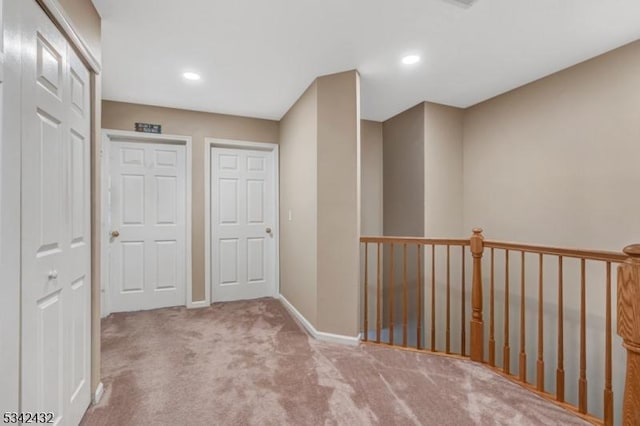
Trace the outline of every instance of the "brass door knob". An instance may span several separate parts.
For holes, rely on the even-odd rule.
[[[265,231],[266,231],[266,233],[270,234],[272,233],[272,229],[269,227],[267,227]]]
[[[111,236],[112,238],[116,238],[120,236],[120,234],[118,230],[115,230],[111,232]]]

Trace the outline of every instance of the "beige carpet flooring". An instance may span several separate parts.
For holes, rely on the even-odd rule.
[[[105,393],[100,403],[90,408],[83,420],[82,425],[425,425],[554,425],[587,424],[576,417],[482,367],[466,361],[372,346],[351,347],[316,341],[305,333],[277,300],[264,299],[256,301],[216,304],[209,308],[194,310],[179,308],[111,315],[102,323],[102,372]]]

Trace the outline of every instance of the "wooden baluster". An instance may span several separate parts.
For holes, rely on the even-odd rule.
[[[447,245],[447,273],[446,296],[446,344],[445,351],[448,355],[451,351],[450,350],[450,286],[451,282],[450,277],[450,247],[451,246]]]
[[[436,341],[435,336],[435,322],[436,318],[435,311],[436,307],[435,294],[435,245],[432,245],[431,270],[431,324],[431,351],[435,351],[435,345]]]
[[[510,374],[510,353],[509,330],[509,250],[505,250],[505,305],[504,328],[503,368],[505,374]]]
[[[480,362],[484,362],[484,333],[483,310],[482,266],[482,259],[484,247],[483,244],[482,228],[475,228],[470,239],[470,248],[472,253],[473,261],[472,290],[472,317],[470,325],[470,336],[471,340],[470,357],[472,361]]]
[[[466,278],[465,251],[466,247],[462,246],[461,248],[462,256],[462,275],[461,280],[462,282],[461,295],[461,355],[464,356],[466,355]]]
[[[521,296],[520,319],[520,351],[519,374],[519,380],[526,383],[526,350],[525,346],[526,340],[525,311],[526,307],[525,296],[525,253],[523,250],[521,253]]]
[[[421,349],[422,329],[422,323],[423,319],[422,308],[423,301],[422,290],[423,285],[422,276],[422,267],[421,246],[419,243],[417,246],[417,299],[418,308],[417,310],[418,314],[417,327],[417,349]]]
[[[612,335],[611,282],[611,262],[606,262],[606,332],[605,355],[605,379],[604,402],[604,426],[612,426],[614,418],[613,413],[613,402],[612,379]]]
[[[564,341],[563,318],[563,257],[558,255],[558,355],[556,377],[556,399],[560,402],[565,402],[565,382],[564,359]]]
[[[586,262],[584,258],[581,261],[581,287],[580,310],[580,369],[579,388],[579,411],[582,413],[587,413],[587,390],[586,367]]]
[[[539,274],[538,317],[538,348],[537,371],[537,390],[544,393],[544,332],[543,328],[544,324],[543,318],[544,312],[544,293],[543,289],[544,275],[543,261],[544,259],[543,254],[539,254]]]
[[[495,252],[494,248],[491,248],[491,261],[490,284],[490,324],[489,347],[489,364],[493,367],[495,367],[495,302],[494,293],[495,275],[494,271],[495,267]]]
[[[618,267],[617,304],[617,333],[623,338],[623,345],[627,351],[627,366],[625,380],[625,386],[622,415],[622,425],[640,425],[640,244],[625,247],[624,252],[630,257]]]
[[[394,294],[395,290],[394,285],[394,245],[392,242],[390,245],[390,273],[389,296],[389,315],[390,319],[389,330],[389,344],[393,346],[394,340]]]
[[[407,322],[408,317],[407,306],[407,300],[408,296],[407,291],[407,246],[406,242],[403,246],[403,300],[402,304],[403,308],[403,331],[402,346],[405,347],[407,346],[407,341],[408,327]]]
[[[368,338],[368,331],[369,333],[368,324],[368,243],[364,242],[365,248],[364,277],[364,308],[363,341],[367,342]]]
[[[377,279],[376,288],[376,342],[380,344],[381,334],[381,321],[382,316],[381,309],[382,291],[381,278],[381,243],[377,243],[377,272],[376,281]]]

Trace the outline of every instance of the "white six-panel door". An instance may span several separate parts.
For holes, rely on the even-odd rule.
[[[111,312],[146,310],[185,304],[186,294],[186,177],[185,146],[181,145],[138,142],[109,142],[110,161],[110,206],[111,222],[109,290]]]
[[[275,267],[275,190],[273,152],[213,147],[211,151],[211,264],[213,301],[217,302],[275,296],[276,289],[273,271]]]
[[[90,182],[90,86],[89,73],[59,31],[34,1],[24,1],[23,5],[22,70],[22,353],[22,396],[21,411],[26,412],[53,412],[56,423],[72,425],[80,421],[90,401]]]

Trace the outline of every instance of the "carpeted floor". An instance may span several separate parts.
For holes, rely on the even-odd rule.
[[[576,417],[482,367],[466,361],[371,346],[350,347],[316,341],[308,337],[277,300],[263,300],[217,304],[209,308],[196,310],[177,308],[110,315],[102,324],[102,371],[105,393],[100,403],[88,410],[82,425],[367,425],[550,425],[587,424]]]

